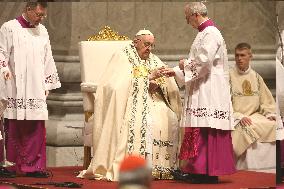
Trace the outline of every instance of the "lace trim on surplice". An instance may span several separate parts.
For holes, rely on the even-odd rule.
[[[45,83],[48,84],[55,84],[59,82],[59,80],[58,73],[54,73],[50,75],[45,78]]]
[[[47,105],[46,106],[46,101],[42,99],[20,99],[8,98],[8,103],[7,108],[10,109],[28,109],[32,110],[41,109],[46,109]]]
[[[186,114],[189,115],[196,117],[211,117],[217,119],[229,120],[230,116],[230,112],[228,111],[219,110],[215,109],[214,110],[204,107],[200,107],[202,108],[187,108],[186,110]]]

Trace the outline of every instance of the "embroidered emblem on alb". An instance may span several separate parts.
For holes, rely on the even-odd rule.
[[[244,80],[242,84],[243,94],[246,96],[252,96],[253,94],[251,87],[251,83],[247,80]]]

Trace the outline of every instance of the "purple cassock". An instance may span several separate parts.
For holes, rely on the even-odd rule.
[[[223,175],[232,174],[236,172],[235,165],[231,135],[231,131],[220,130],[212,128],[198,128],[186,127],[185,130],[184,138],[179,155],[179,159],[187,161],[186,166],[182,167],[182,171],[186,173],[197,174],[206,174],[210,176],[216,176]]]
[[[186,165],[181,168],[184,173],[199,174],[203,174],[211,176],[215,176],[231,174],[236,173],[231,134],[231,130],[221,130],[213,128],[203,127],[186,127],[184,137],[180,151],[179,159],[186,161]],[[206,27],[210,26],[214,26],[214,22],[209,19],[203,23],[198,27],[199,32],[202,32]]]
[[[10,171],[15,171],[19,173],[23,173],[39,171],[44,171],[46,168],[46,150],[45,146],[46,142],[45,137],[45,125],[43,120],[11,120],[5,119],[4,125],[5,123],[6,143],[6,153],[8,161],[16,163],[16,165],[7,169]]]
[[[5,119],[4,123],[5,127],[6,138],[6,152],[7,160],[16,164],[15,166],[7,168],[10,171],[15,171],[19,173],[25,173],[39,171],[45,171],[46,167],[46,141],[45,120],[25,120]],[[16,18],[23,28],[31,28],[35,27],[28,22],[21,16]]]

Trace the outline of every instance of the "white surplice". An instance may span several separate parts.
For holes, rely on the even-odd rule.
[[[185,84],[185,103],[183,115],[182,126],[189,127],[207,127],[225,130],[233,130],[232,108],[229,83],[228,64],[227,50],[226,47],[225,42],[219,30],[213,26],[208,26],[202,31],[198,33],[191,47],[188,60],[186,60],[184,73],[177,67],[174,68],[176,74],[176,78],[180,86]]]
[[[12,74],[12,79],[6,81],[8,94],[7,93],[8,101],[8,106],[4,114],[4,117],[10,119],[25,120],[47,120],[48,116],[45,92],[47,90],[52,90],[61,86],[52,53],[48,33],[45,27],[40,24],[34,28],[23,28],[19,22],[15,19],[3,24],[0,30],[0,69],[2,74],[5,71],[10,70]]]

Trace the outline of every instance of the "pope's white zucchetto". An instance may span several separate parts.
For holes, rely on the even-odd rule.
[[[134,36],[148,35],[154,36],[153,33],[152,33],[148,30],[143,29],[143,30],[138,31],[138,33]]]

